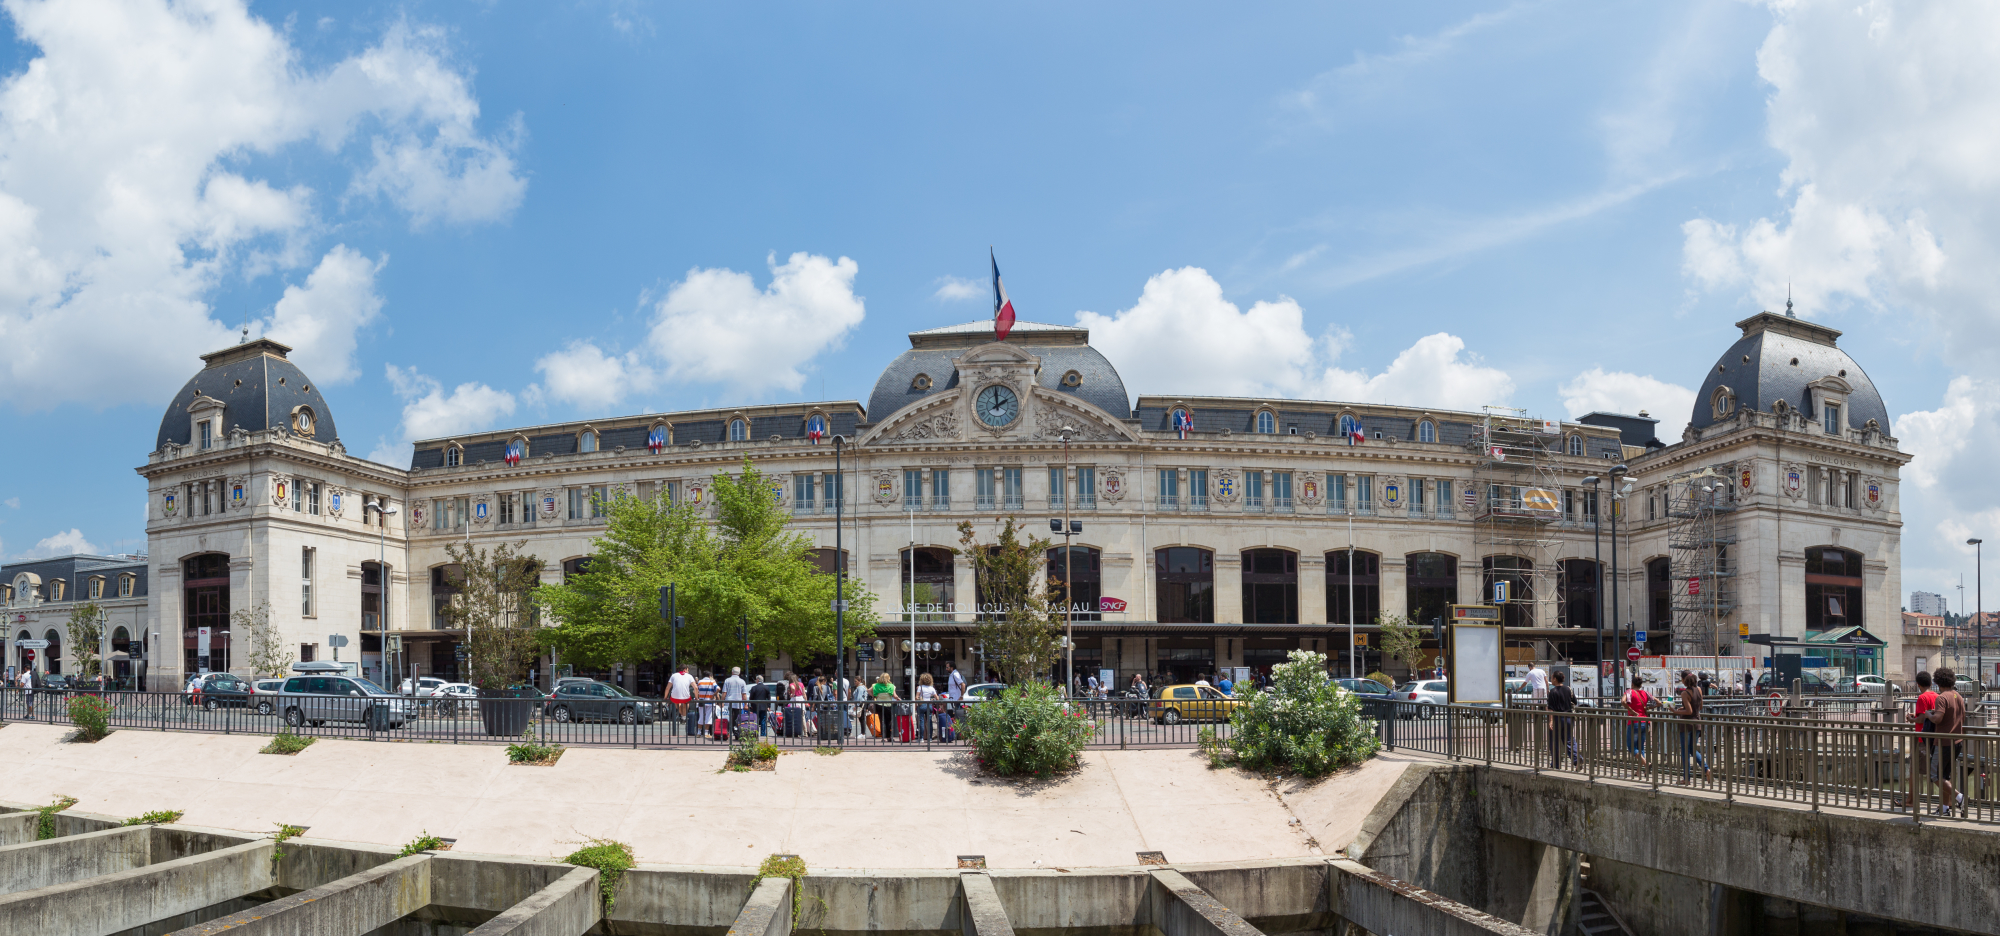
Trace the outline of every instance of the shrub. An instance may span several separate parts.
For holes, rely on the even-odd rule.
[[[80,730],[81,740],[94,743],[105,737],[110,731],[109,725],[112,708],[109,703],[94,695],[78,695],[71,699],[68,707],[71,720]]]
[[[604,839],[591,839],[582,847],[564,859],[567,864],[596,869],[600,875],[600,891],[603,918],[609,919],[617,888],[624,872],[634,866],[635,858],[630,846],[620,842]]]
[[[271,742],[261,749],[261,753],[287,755],[295,755],[316,741],[315,737],[298,735],[285,730],[272,738]]]
[[[510,763],[547,766],[552,765],[559,757],[563,749],[560,745],[546,745],[524,740],[507,746],[507,752]]]
[[[148,812],[124,820],[120,825],[129,826],[177,823],[185,813],[180,810],[157,810]]]
[[[1209,762],[1211,769],[1218,769],[1228,766],[1233,755],[1227,745],[1219,740],[1213,728],[1203,726],[1198,735],[1199,749]]]
[[[1083,706],[1066,703],[1051,685],[1032,682],[1010,687],[1001,698],[967,706],[962,728],[980,764],[996,774],[1041,776],[1075,768],[1082,750],[1095,732]]]
[[[1367,759],[1377,752],[1380,744],[1361,717],[1359,698],[1338,688],[1327,675],[1325,655],[1307,651],[1291,651],[1287,662],[1272,667],[1273,691],[1253,694],[1246,702],[1236,707],[1232,715],[1232,736],[1228,743],[1245,766],[1260,769],[1278,769],[1315,777]]]
[[[79,801],[73,796],[60,796],[50,804],[34,809],[39,815],[37,826],[37,841],[57,838],[54,818],[55,814],[67,810]]]
[[[1379,671],[1367,674],[1366,678],[1370,679],[1387,687],[1394,689],[1397,685],[1396,681],[1392,677],[1385,673]]]

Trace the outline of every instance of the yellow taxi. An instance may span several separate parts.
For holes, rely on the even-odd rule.
[[[1224,694],[1213,686],[1190,684],[1177,684],[1162,687],[1148,704],[1148,716],[1158,724],[1173,725],[1185,721],[1223,721],[1229,719],[1235,707],[1242,704],[1241,700]]]

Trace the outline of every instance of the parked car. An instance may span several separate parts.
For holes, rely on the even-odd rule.
[[[254,707],[259,714],[270,715],[274,713],[278,704],[277,695],[281,693],[285,679],[266,679],[254,681],[252,685]]]
[[[433,677],[418,677],[415,681],[414,692],[411,678],[404,678],[399,688],[399,694],[406,696],[414,695],[421,698],[431,696],[441,687],[448,684],[449,680]]]
[[[1362,698],[1386,698],[1393,692],[1391,688],[1371,679],[1363,678],[1338,678],[1333,681],[1341,688]]]
[[[1416,703],[1414,710],[1405,706],[1401,717],[1431,719],[1437,714],[1437,706],[1449,705],[1449,690],[1447,680],[1413,680],[1394,690],[1390,698],[1402,704]]]
[[[448,683],[435,689],[430,698],[430,704],[440,716],[451,717],[463,711],[476,711],[479,693],[477,688],[467,683]]]
[[[246,708],[250,706],[253,689],[249,684],[229,673],[212,673],[206,675],[199,681],[190,697],[190,703],[211,711],[226,707]]]
[[[964,693],[963,699],[970,701],[993,699],[999,698],[1009,686],[1004,683],[991,682],[968,685]]]
[[[1821,694],[1837,692],[1836,688],[1812,672],[1801,673],[1801,691],[1806,694]],[[1758,695],[1767,695],[1774,691],[1789,692],[1789,681],[1774,687],[1774,673],[1767,671],[1760,675],[1756,683]]]
[[[385,728],[401,728],[409,716],[409,700],[388,692],[367,679],[342,675],[296,675],[285,679],[278,704],[287,725],[296,728],[309,724],[316,727],[329,721],[362,723]]]
[[[583,682],[568,681],[559,683],[544,704],[544,713],[557,722],[604,720],[628,724],[651,724],[655,715],[655,705],[611,684],[598,681]]]
[[[1884,676],[1870,674],[1855,677],[1856,691],[1880,695],[1889,687],[1889,683]]]
[[[1186,721],[1225,721],[1242,701],[1228,696],[1211,686],[1188,684],[1163,686],[1149,705],[1148,714],[1158,724],[1173,725]]]

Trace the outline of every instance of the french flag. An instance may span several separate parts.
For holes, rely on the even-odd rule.
[[[649,432],[646,443],[649,450],[654,454],[659,454],[667,444],[667,433],[665,427],[656,425]]]
[[[807,437],[811,445],[818,445],[826,433],[826,424],[824,418],[818,415],[813,415],[807,423]]]
[[[1362,444],[1365,440],[1365,433],[1363,428],[1359,421],[1355,420],[1349,424],[1348,439],[1348,443],[1350,446]]]
[[[1005,341],[1016,319],[1015,311],[1005,291],[997,263],[990,249],[989,254],[992,265],[992,273],[995,296],[994,318],[996,341]]]
[[[510,466],[518,466],[522,458],[522,444],[518,441],[509,441],[504,450],[503,461]]]
[[[1186,440],[1193,427],[1191,414],[1185,410],[1180,410],[1175,413],[1175,426],[1179,439]]]

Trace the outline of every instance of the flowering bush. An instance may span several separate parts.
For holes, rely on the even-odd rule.
[[[1082,705],[1073,705],[1060,698],[1054,686],[1031,682],[1009,688],[1001,698],[967,705],[961,727],[981,764],[996,774],[1042,776],[1071,769],[1077,766],[1079,755],[1095,731]]]
[[[1292,651],[1287,662],[1272,667],[1272,691],[1253,693],[1233,710],[1231,747],[1244,767],[1281,769],[1314,777],[1367,759],[1377,752],[1380,744],[1360,715],[1360,699],[1341,690],[1327,675],[1325,655],[1307,651]]]

